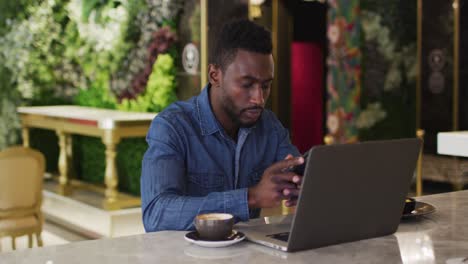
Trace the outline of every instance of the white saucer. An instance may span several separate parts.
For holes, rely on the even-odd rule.
[[[186,241],[193,243],[199,246],[206,247],[216,248],[217,247],[224,247],[229,246],[233,244],[235,244],[245,239],[245,235],[241,232],[233,230],[233,234],[228,239],[217,241],[213,241],[201,240],[198,236],[198,232],[194,231],[187,233],[184,237]]]

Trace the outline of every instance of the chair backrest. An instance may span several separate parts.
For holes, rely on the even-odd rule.
[[[32,211],[40,209],[42,198],[42,194],[43,176],[45,168],[45,157],[38,151],[23,147],[12,147],[0,152],[0,211],[18,211],[16,210]]]

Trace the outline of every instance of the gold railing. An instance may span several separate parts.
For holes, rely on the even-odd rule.
[[[417,162],[416,175],[416,196],[421,196],[423,193],[422,169],[423,149],[424,147],[422,143],[421,147]],[[419,129],[416,131],[416,135],[418,139],[424,140],[425,131],[421,129]]]

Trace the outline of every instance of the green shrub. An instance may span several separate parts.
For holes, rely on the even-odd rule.
[[[104,184],[105,172],[105,147],[100,138],[81,136],[74,136],[73,153],[75,171],[79,179],[88,182],[99,184]],[[125,138],[118,144],[116,161],[119,181],[118,190],[136,195],[140,195],[140,186],[141,164],[144,152],[146,151],[147,145],[144,138]]]
[[[117,162],[118,166],[119,178],[119,189],[126,192],[137,195],[140,195],[140,183],[141,167],[143,156],[147,148],[147,144],[144,138],[126,138],[121,141],[118,147]]]
[[[30,129],[29,134],[30,132],[30,146],[35,149],[39,150],[46,158],[46,171],[53,173],[58,173],[58,163],[59,151],[58,138],[55,132],[50,130],[40,129]]]
[[[77,135],[73,137],[73,149],[74,169],[78,179],[88,182],[102,184],[104,184],[105,164],[106,166],[105,157],[105,147],[100,138]]]

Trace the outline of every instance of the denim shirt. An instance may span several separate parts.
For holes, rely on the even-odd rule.
[[[275,162],[284,159],[288,153],[298,157],[299,152],[290,142],[288,133],[271,111],[265,109],[255,125],[250,128],[239,128],[237,142],[230,138],[216,119],[210,105],[208,84],[200,94],[186,101],[180,101],[172,104],[156,116],[151,125],[146,138],[149,145],[142,162],[141,188],[143,221],[146,232],[165,230],[193,230],[193,219],[198,213],[221,212],[233,214],[237,221],[246,221],[250,218],[258,217],[260,209],[249,210],[247,193],[248,188],[257,184],[260,180],[265,169]]]

